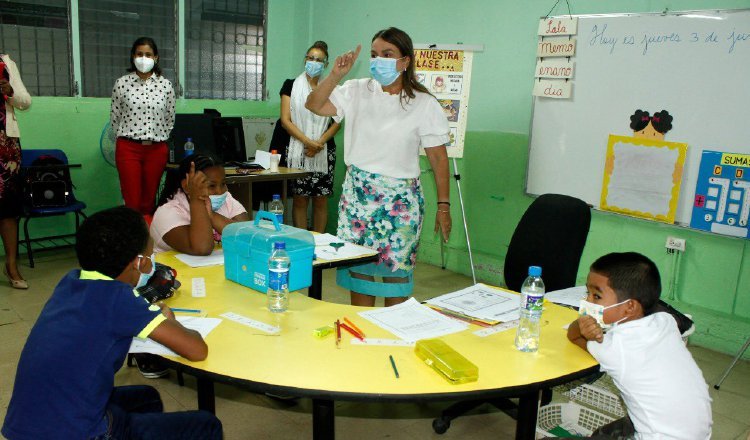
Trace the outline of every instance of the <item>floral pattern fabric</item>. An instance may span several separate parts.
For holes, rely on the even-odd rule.
[[[7,136],[5,130],[0,130],[0,218],[10,218],[20,216],[22,206],[20,169],[21,163],[21,148],[18,138]]]
[[[378,265],[384,265],[392,272],[399,270],[413,271],[416,261],[416,257],[424,210],[424,200],[419,178],[399,179],[368,172],[351,165],[347,172],[339,205],[339,213],[337,235],[341,239],[379,251]]]
[[[318,172],[314,172],[302,178],[291,180],[290,187],[292,194],[302,196],[330,196],[333,192],[333,181],[335,172],[336,148],[335,144],[332,140],[327,143],[327,153],[328,173]]]

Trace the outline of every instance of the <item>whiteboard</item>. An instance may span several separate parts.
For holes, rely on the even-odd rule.
[[[678,224],[689,224],[701,155],[703,149],[750,154],[750,10],[730,11],[692,11],[657,14],[583,15],[579,16],[572,99],[534,98],[526,190],[528,194],[561,193],[577,197],[596,207],[600,201],[608,134],[631,136],[630,117],[637,109],[649,111],[651,115],[665,109],[673,116],[672,127],[663,140],[688,143],[688,148],[676,218]]]

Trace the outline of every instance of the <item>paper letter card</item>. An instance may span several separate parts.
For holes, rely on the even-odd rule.
[[[537,96],[550,98],[565,99],[570,98],[572,93],[572,82],[564,80],[551,80],[543,79],[543,80],[534,80],[533,96]]]
[[[540,20],[538,30],[538,36],[545,36],[576,35],[577,33],[577,28],[578,18],[552,18],[548,17]]]
[[[750,229],[748,225],[750,214],[750,154],[736,154],[711,151],[703,151],[701,159],[693,204],[692,216],[690,226],[694,228],[737,237],[750,238]]]
[[[687,149],[687,143],[681,143],[614,135],[609,135],[600,204],[601,209],[638,217],[669,223],[674,222]]]
[[[575,38],[563,37],[559,37],[557,38],[543,38],[538,42],[537,53],[537,57],[570,57],[575,55],[576,44],[577,40]]]
[[[563,59],[557,58],[538,60],[535,69],[535,78],[567,79],[572,78],[574,73],[574,62],[566,58]]]

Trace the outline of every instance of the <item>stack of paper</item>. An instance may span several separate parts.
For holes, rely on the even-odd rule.
[[[191,267],[200,267],[216,265],[224,265],[224,257],[222,249],[215,249],[210,255],[206,256],[199,256],[184,254],[177,254],[176,258]]]
[[[456,316],[460,319],[470,318],[470,320],[479,325],[493,325],[499,322],[506,322],[519,319],[519,295],[479,283],[473,286],[428,300],[426,304],[448,314]]]
[[[397,305],[360,312],[359,315],[406,341],[413,341],[438,337],[465,330],[468,325],[445,316],[421,304],[413,298],[407,301]]]
[[[212,330],[221,323],[222,320],[218,318],[207,318],[179,316],[175,318],[186,328],[197,331],[205,339]],[[163,345],[151,339],[142,339],[134,337],[129,350],[130,353],[150,353],[159,355],[178,356],[177,354]]]

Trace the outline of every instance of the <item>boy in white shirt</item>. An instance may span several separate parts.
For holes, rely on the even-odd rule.
[[[639,439],[710,439],[712,426],[711,403],[707,386],[700,370],[682,341],[675,319],[668,313],[654,311],[659,299],[661,284],[658,270],[653,262],[644,256],[633,252],[608,254],[595,261],[591,266],[587,280],[588,298],[581,305],[581,311],[586,313],[571,324],[568,331],[569,340],[589,352],[601,364],[601,369],[611,376],[621,392],[628,411],[628,416],[604,426],[595,432],[591,438],[602,439],[634,438]]]

